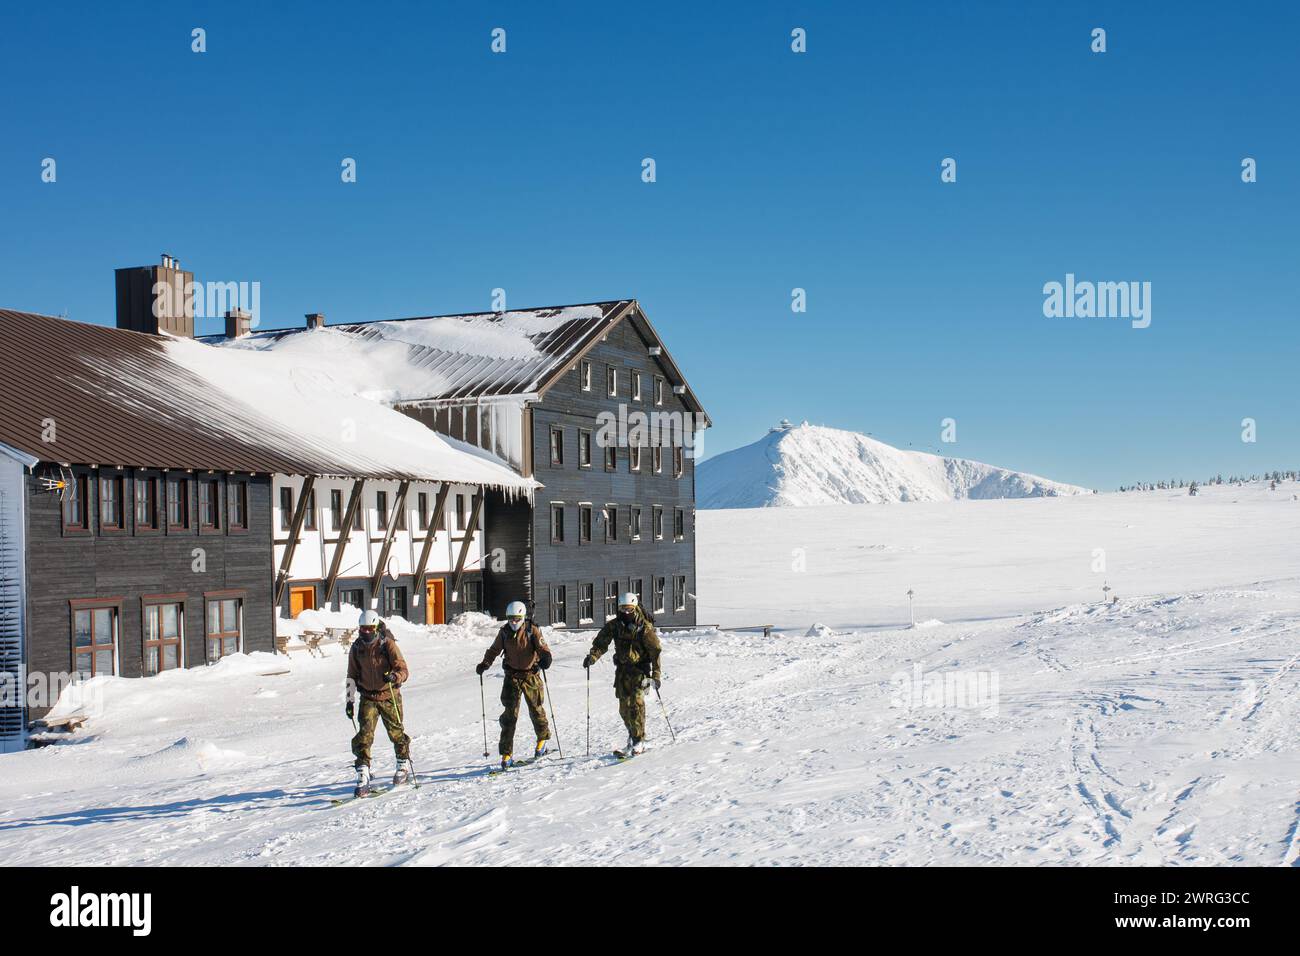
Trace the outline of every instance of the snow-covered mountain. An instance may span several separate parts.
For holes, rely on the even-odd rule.
[[[943,457],[922,452],[901,450],[855,432],[810,425],[806,421],[796,427],[785,421],[757,442],[701,462],[697,472],[697,505],[701,508],[742,508],[948,500],[962,498],[985,499],[1041,497],[1088,494],[1088,489],[965,459]]]

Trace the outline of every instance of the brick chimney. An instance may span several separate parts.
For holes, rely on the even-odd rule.
[[[227,338],[237,338],[250,334],[252,323],[252,317],[250,313],[238,308],[225,312],[225,333]]]
[[[316,329],[324,327],[325,323],[325,318],[324,314],[318,313],[310,313],[305,315],[307,329]]]
[[[150,334],[168,334],[192,338],[194,334],[193,283],[195,274],[181,269],[180,262],[164,252],[159,265],[115,269],[117,327]]]

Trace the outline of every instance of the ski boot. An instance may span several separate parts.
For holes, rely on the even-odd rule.
[[[510,768],[513,764],[512,756],[508,754],[503,754],[501,757],[501,765],[500,769],[504,771]]]
[[[640,755],[644,753],[646,749],[644,739],[636,739],[631,742],[631,755]]]
[[[548,740],[544,738],[537,741],[533,757],[534,760],[538,759],[548,752],[547,747]]]
[[[356,767],[357,779],[356,786],[354,792],[354,797],[359,798],[370,796],[371,790],[371,775],[369,766],[363,765]]]
[[[411,783],[413,776],[411,761],[407,758],[398,761],[392,784],[395,787]]]

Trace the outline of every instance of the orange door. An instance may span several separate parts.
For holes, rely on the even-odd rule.
[[[426,581],[426,624],[445,624],[444,580],[435,578]]]
[[[315,587],[295,587],[290,590],[290,614],[292,618],[298,617],[303,611],[315,608]]]

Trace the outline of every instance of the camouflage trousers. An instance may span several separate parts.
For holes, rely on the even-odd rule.
[[[615,692],[619,702],[619,712],[630,736],[637,741],[643,740],[645,736],[645,709],[643,691],[643,685],[646,679],[645,675],[640,669],[632,667],[617,667],[615,675]]]
[[[499,721],[501,732],[499,740],[499,755],[513,754],[513,744],[518,718],[521,695],[527,705],[530,718],[538,740],[550,739],[551,734],[544,707],[544,693],[542,677],[537,673],[507,673],[503,683],[500,700],[503,708]]]
[[[400,691],[395,691],[388,701],[374,701],[363,698],[359,699],[359,711],[358,715],[359,729],[351,744],[356,766],[369,766],[377,722],[381,719],[399,761],[409,759],[410,738],[404,731],[402,720]]]

